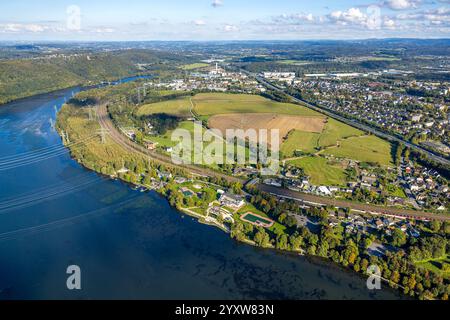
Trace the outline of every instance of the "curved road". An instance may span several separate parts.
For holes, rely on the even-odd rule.
[[[255,186],[260,190],[278,196],[294,199],[309,204],[325,206],[328,205],[344,208],[349,208],[370,213],[376,213],[384,215],[399,216],[422,220],[431,220],[450,221],[450,215],[416,211],[410,210],[404,210],[388,207],[382,207],[365,204],[350,202],[293,191],[260,184]],[[131,152],[136,152],[152,159],[157,162],[171,167],[184,169],[194,174],[202,176],[214,176],[217,178],[222,178],[231,183],[237,182],[244,183],[245,181],[239,178],[226,175],[212,170],[191,165],[179,165],[173,164],[171,157],[170,157],[148,150],[132,141],[118,130],[111,120],[106,105],[99,105],[97,108],[98,118],[102,129],[107,130],[110,136],[114,141],[125,149]]]

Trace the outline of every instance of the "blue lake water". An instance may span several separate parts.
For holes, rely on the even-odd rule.
[[[398,295],[388,290],[373,292],[366,290],[365,279],[327,263],[293,255],[255,248],[235,242],[226,234],[215,228],[203,225],[169,207],[167,201],[156,193],[140,193],[119,182],[106,179],[86,170],[70,158],[69,153],[62,147],[60,138],[52,126],[56,116],[56,110],[79,89],[70,89],[59,92],[23,100],[0,107],[0,299],[313,299],[397,299]],[[66,286],[66,267],[77,264],[81,269],[82,291],[69,291]]]

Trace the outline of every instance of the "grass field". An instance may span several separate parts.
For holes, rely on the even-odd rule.
[[[363,60],[366,61],[397,61],[401,61],[401,59],[396,57],[390,56],[371,56],[373,57],[368,57]]]
[[[172,135],[175,130],[169,130],[164,135],[156,136],[147,136],[146,138],[151,141],[158,144],[158,146],[163,148],[170,147],[174,147],[180,143],[179,141],[172,141]],[[190,121],[182,121],[177,128],[186,130],[190,132],[192,139],[194,138],[194,122]],[[194,161],[194,154],[201,154],[200,148],[201,144],[194,145],[193,140],[191,143],[192,157],[192,161]],[[235,152],[238,152],[238,149],[245,153],[246,157],[250,156],[249,155],[249,149],[242,146],[235,146]],[[227,153],[227,148],[232,145],[228,145],[224,140],[223,145],[223,156],[225,157]],[[204,142],[202,143],[204,150],[212,143],[210,142]],[[208,166],[214,169],[218,169],[218,165],[214,164]],[[204,127],[201,133],[205,133],[206,129]]]
[[[378,163],[382,165],[392,165],[393,161],[391,153],[392,144],[374,136],[363,136],[359,137],[351,138],[341,141],[340,146],[335,148],[331,148],[324,151],[323,154],[333,155],[337,157],[352,159],[357,161]]]
[[[181,69],[186,70],[186,71],[198,69],[206,67],[210,66],[209,65],[205,63],[194,63],[192,64],[188,64],[181,67]]]
[[[198,115],[208,117],[219,114],[242,113],[272,113],[292,115],[321,117],[324,118],[324,116],[312,110],[302,106],[293,104],[276,102],[257,95],[239,94],[213,93],[204,93],[194,96],[193,101],[195,106],[195,110]]]
[[[332,165],[328,163],[327,159],[318,156],[314,157],[307,157],[290,161],[288,163],[295,166],[301,167],[310,178],[310,182],[315,185],[342,186],[346,184],[346,178],[345,171],[343,168],[336,165]]]
[[[140,116],[144,115],[148,115],[162,113],[182,117],[191,117],[190,110],[191,105],[189,96],[177,99],[150,104],[145,105],[139,108],[137,114]]]
[[[407,197],[404,190],[398,186],[394,185],[388,185],[387,188],[387,190],[391,196],[402,198],[406,198]]]
[[[311,64],[312,63],[308,61],[294,60],[279,60],[281,61],[277,61],[277,63],[286,65],[290,65],[299,66]]]
[[[283,157],[287,158],[293,156],[295,151],[299,150],[306,153],[313,153],[317,151],[315,148],[318,147],[319,137],[320,139],[321,134],[317,133],[299,131],[295,130],[290,133],[287,140],[283,143],[281,147],[281,151],[283,155]]]
[[[319,142],[319,146],[324,147],[336,145],[337,141],[346,138],[356,136],[360,136],[364,134],[364,132],[333,119],[329,118],[323,133],[320,138]]]
[[[216,93],[201,93],[192,98],[195,113],[203,120],[213,120],[212,126],[220,129],[241,127],[245,129],[250,127],[257,129],[264,127],[268,129],[278,127],[282,129],[281,138],[291,132],[280,148],[284,158],[292,157],[296,149],[308,153],[315,153],[317,148],[326,148],[322,153],[365,162],[376,162],[382,165],[388,165],[392,164],[391,145],[387,142],[375,136],[362,137],[364,132],[333,119],[327,118],[321,114],[302,106],[292,104],[276,102],[257,95]],[[189,97],[176,99],[142,106],[138,111],[138,115],[165,113],[187,118],[191,116],[190,111],[191,105]],[[311,125],[306,126],[305,118],[297,124],[291,121],[283,121],[289,119],[282,116],[294,116],[305,117]],[[161,140],[161,145],[171,146],[166,137],[158,137],[154,141]],[[272,123],[274,114],[278,115],[281,122]],[[311,127],[314,123],[321,125]],[[242,125],[243,120],[248,125]],[[322,123],[326,119],[325,127]],[[240,125],[235,125],[237,120]]]
[[[450,279],[450,273],[449,269],[450,263],[450,255],[446,255],[448,256],[438,259],[432,259],[424,261],[415,262],[416,265],[420,268],[428,269],[429,270],[441,275],[443,277],[447,279]],[[443,269],[446,268],[446,270]]]
[[[306,153],[315,153],[318,147],[326,147],[335,146],[338,142],[340,140],[350,137],[356,137],[365,134],[359,130],[337,121],[329,118],[321,134],[301,131],[297,131],[291,132],[287,140],[283,144],[281,148],[284,157],[292,157],[296,150],[300,150]]]

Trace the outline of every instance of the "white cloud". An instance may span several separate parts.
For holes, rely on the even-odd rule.
[[[420,1],[418,0],[388,0],[383,3],[391,9],[394,10],[403,10],[407,9],[416,8]]]
[[[223,0],[213,0],[212,4],[211,5],[216,8],[222,6],[223,4]]]
[[[50,29],[48,26],[37,24],[33,24],[11,23],[7,23],[5,24],[0,24],[0,32],[5,33],[12,33],[25,32],[38,33],[43,32]]]
[[[395,29],[396,25],[395,21],[391,19],[387,18],[383,21],[383,26],[387,28],[388,29]]]
[[[368,16],[364,13],[358,8],[351,8],[346,11],[335,11],[330,14],[329,17],[332,21],[336,22],[336,23],[345,25],[350,23],[351,24],[356,24],[363,25],[367,24]]]
[[[302,13],[298,13],[296,14],[285,14],[278,16],[272,18],[274,22],[287,23],[292,23],[292,24],[308,22],[313,22],[315,21],[315,17],[311,13],[307,14]]]
[[[446,7],[441,7],[443,8],[438,8],[429,10],[425,10],[413,13],[400,14],[395,17],[399,20],[404,20],[415,21],[421,23],[430,23],[436,25],[438,25],[446,23],[450,24],[450,8]]]
[[[226,32],[234,32],[239,31],[239,28],[237,26],[233,25],[225,25],[223,29]]]
[[[206,22],[203,20],[196,20],[192,22],[197,26],[202,26],[206,25]]]
[[[116,30],[112,28],[97,28],[93,31],[96,33],[112,33],[116,32]]]

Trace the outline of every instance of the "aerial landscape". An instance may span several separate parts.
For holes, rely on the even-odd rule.
[[[252,309],[234,310],[242,314],[265,315],[275,313],[264,301],[311,300],[448,300],[450,292],[450,6],[448,1],[391,0],[385,1],[346,0],[339,3],[291,1],[266,2],[226,0],[206,0],[188,4],[182,1],[80,1],[53,4],[49,1],[0,4],[0,300],[173,300],[262,301]],[[181,305],[173,314],[211,316],[217,310]]]

